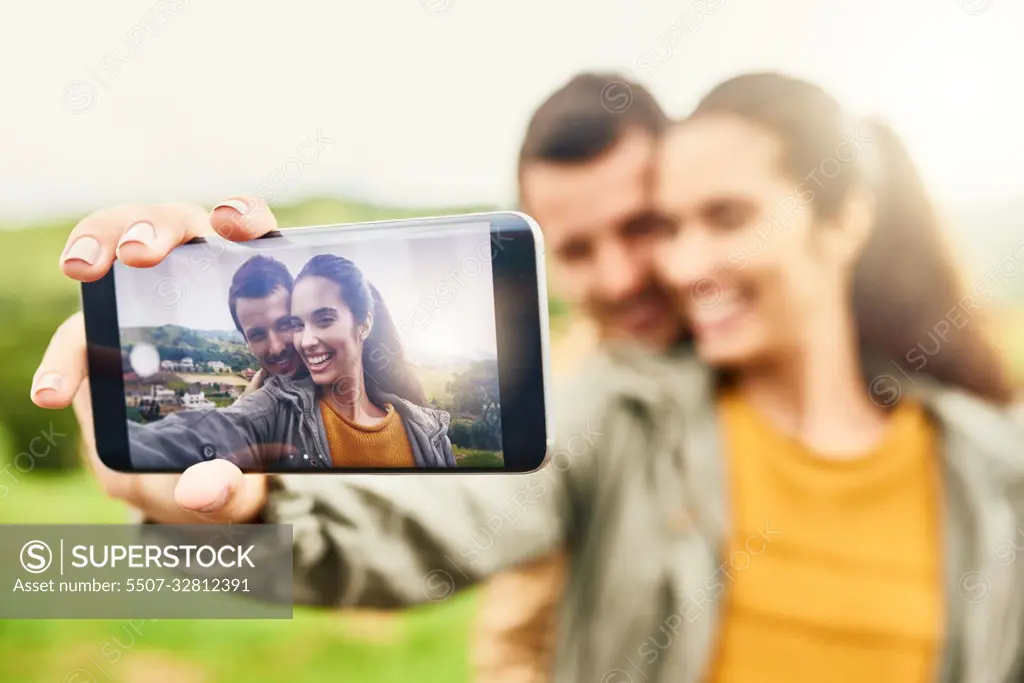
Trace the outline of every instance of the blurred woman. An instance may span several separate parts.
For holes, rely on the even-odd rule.
[[[1011,387],[982,319],[986,293],[963,288],[946,247],[935,210],[903,144],[886,124],[851,119],[834,99],[813,85],[777,74],[739,76],[715,88],[664,140],[659,179],[661,208],[680,230],[660,265],[690,323],[695,354],[718,375],[710,400],[719,426],[722,511],[729,522],[719,557],[738,559],[721,603],[707,677],[712,681],[801,680],[828,671],[847,680],[930,681],[962,632],[956,574],[949,576],[947,524],[968,525],[977,521],[957,502],[959,482],[948,477],[949,458],[985,459],[981,442],[970,444],[956,436],[960,421],[980,437],[998,434],[999,413],[1012,401]],[[927,385],[941,386],[951,422],[920,396]],[[768,549],[758,532],[767,525],[780,532]],[[1004,455],[1014,456],[1019,444],[1008,443]]]
[[[290,302],[295,346],[309,370],[309,377],[295,378],[275,376],[228,408],[178,413],[148,425],[129,424],[130,453],[134,467],[141,470],[180,469],[201,460],[224,458],[248,469],[456,467],[448,434],[449,414],[428,406],[422,387],[406,361],[396,327],[379,293],[350,259],[327,254],[312,257],[295,279]]]

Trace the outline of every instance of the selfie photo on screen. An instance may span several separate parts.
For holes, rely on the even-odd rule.
[[[271,240],[242,246],[208,242],[184,246],[156,268],[134,269],[117,264],[115,283],[131,466],[142,471],[175,468],[214,458],[226,458],[248,469],[357,469],[503,467],[503,454],[489,231],[485,225],[477,232],[345,243],[336,236],[320,235],[299,245]]]

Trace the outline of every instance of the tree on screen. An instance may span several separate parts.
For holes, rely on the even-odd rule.
[[[456,374],[446,389],[452,396],[456,418],[467,418],[472,421],[468,429],[472,447],[499,451],[502,442],[501,429],[500,398],[497,363],[493,360],[475,361],[467,370]]]

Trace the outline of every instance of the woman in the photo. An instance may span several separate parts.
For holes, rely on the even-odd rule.
[[[448,433],[449,413],[429,406],[420,383],[406,360],[397,329],[380,294],[350,259],[326,254],[313,257],[295,279],[290,301],[295,347],[309,370],[309,376],[298,379],[282,376],[270,377],[261,388],[227,408],[175,413],[158,422],[143,426],[129,421],[130,456],[135,469],[175,469],[212,458],[223,458],[249,469],[336,468],[456,468]]]
[[[428,407],[422,386],[405,359],[398,331],[377,289],[367,281],[354,263],[346,258],[326,254],[313,257],[296,277],[290,303],[295,328],[294,345],[305,363],[316,386],[319,412],[325,427],[328,449],[334,467],[404,467],[455,466],[446,434],[449,414]],[[428,415],[435,422],[427,435],[430,448],[413,449],[403,427],[403,420],[423,422]]]

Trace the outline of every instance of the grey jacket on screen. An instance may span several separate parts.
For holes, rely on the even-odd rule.
[[[180,470],[202,461],[217,458],[227,459],[246,470],[309,469],[330,469],[332,465],[325,427],[318,403],[317,387],[309,377],[298,379],[272,377],[259,389],[245,395],[229,407],[196,411],[182,411],[150,424],[128,423],[129,450],[133,467],[138,470]],[[447,433],[451,416],[445,411],[418,406],[394,395],[381,393],[378,401],[392,404],[402,421],[417,468],[453,468],[457,465]]]
[[[323,605],[385,607],[443,600],[460,588],[562,547],[568,552],[570,570],[559,612],[553,680],[559,683],[700,683],[711,661],[723,602],[732,580],[721,568],[730,533],[730,510],[711,372],[693,357],[649,357],[639,354],[597,360],[554,404],[556,445],[541,471],[523,475],[399,477],[274,476],[263,520],[291,526],[294,536],[294,597],[299,602]],[[935,683],[1006,683],[1017,680],[1024,658],[1024,560],[1015,562],[1024,516],[1024,425],[1014,423],[1004,410],[915,375],[902,380],[896,391],[921,401],[938,430],[945,499],[945,570],[946,638],[936,665]],[[764,534],[773,540],[788,529],[765,525]],[[891,364],[865,379],[877,378],[892,371]]]

